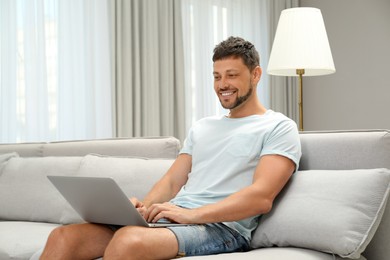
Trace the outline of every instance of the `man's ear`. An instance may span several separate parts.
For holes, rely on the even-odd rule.
[[[257,66],[253,69],[252,74],[252,80],[255,81],[253,82],[257,84],[260,80],[262,74],[262,70],[260,66]]]

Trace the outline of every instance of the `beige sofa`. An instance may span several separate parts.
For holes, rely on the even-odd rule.
[[[390,213],[386,206],[389,191],[390,171],[390,131],[372,131],[322,132],[301,132],[301,138],[303,155],[300,164],[300,168],[277,199],[271,212],[261,218],[259,228],[253,233],[252,248],[250,252],[197,257],[191,259],[340,259],[345,258],[383,260],[390,259]],[[140,138],[22,144],[0,144],[0,259],[28,259],[36,252],[43,247],[50,231],[60,225],[82,221],[79,217],[47,180],[46,175],[103,176],[109,176],[115,179],[129,196],[143,197],[153,184],[171,165],[180,148],[179,140],[171,137],[160,137],[156,138]]]

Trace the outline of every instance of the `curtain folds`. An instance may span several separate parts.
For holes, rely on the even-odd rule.
[[[0,11],[0,101],[0,121],[1,125],[0,136],[0,142],[4,143],[19,142],[32,142],[103,138],[112,137],[111,90],[111,75],[109,31],[108,0],[27,0],[1,0]]]
[[[111,106],[111,64],[110,53],[108,0],[88,0],[84,1],[76,0],[59,0],[58,35],[58,95],[58,134],[63,139],[79,139],[108,138],[113,136]]]
[[[181,12],[180,1],[170,0],[165,1],[153,0],[115,0],[115,33],[114,42],[116,81],[115,95],[116,99],[116,131],[118,137],[135,136],[152,136],[171,135],[183,140],[185,135],[185,122],[184,77],[183,49],[181,25]]]
[[[0,142],[9,142],[17,139],[19,128],[18,130],[17,106],[16,102],[17,98],[17,58],[15,54],[17,53],[17,29],[16,2],[13,0],[5,0],[1,2],[0,15],[0,123],[1,127],[0,132]]]
[[[297,90],[294,78],[268,76],[266,70],[274,36],[281,11],[286,8],[298,6],[298,0],[121,0],[1,0],[0,17],[0,142],[22,142],[142,136],[174,136],[183,141],[187,131],[194,121],[206,116],[227,113],[221,107],[213,89],[212,64],[211,60],[214,46],[231,35],[240,36],[254,43],[259,51],[263,75],[257,90],[262,103],[267,107],[281,112],[298,122]]]

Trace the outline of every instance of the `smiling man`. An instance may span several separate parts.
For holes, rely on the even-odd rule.
[[[238,37],[230,37],[215,47],[213,56],[214,68],[214,89],[223,107],[230,110],[229,115],[205,118],[196,122],[190,130],[178,157],[163,178],[157,182],[142,202],[135,198],[131,200],[147,221],[155,222],[163,218],[190,225],[156,229],[133,226],[114,227],[92,224],[78,224],[57,228],[50,235],[41,259],[92,259],[102,256],[106,259],[170,259],[179,256],[205,255],[249,250],[252,231],[256,228],[259,216],[270,211],[275,198],[298,167],[301,151],[297,127],[295,123],[283,115],[267,109],[259,102],[256,89],[262,73],[259,63],[259,56],[253,44]]]
[[[238,107],[250,98],[254,99],[255,103],[257,100],[257,95],[253,95],[253,91],[256,91],[256,87],[262,72],[259,66],[259,57],[257,52],[252,44],[248,42],[243,43],[243,47],[249,49],[241,52],[252,51],[252,55],[246,57],[245,60],[237,53],[238,49],[234,44],[234,42],[227,41],[220,44],[219,48],[216,48],[213,58],[214,64],[214,87],[222,106],[226,109],[232,110]],[[258,105],[259,109],[266,111],[259,102]],[[246,89],[238,89],[238,87],[243,85]],[[252,73],[254,77],[250,77]],[[235,38],[229,38],[232,40]]]

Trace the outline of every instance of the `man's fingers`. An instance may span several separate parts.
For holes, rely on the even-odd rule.
[[[154,204],[148,208],[147,212],[146,213],[146,218],[148,222],[157,222],[160,218],[164,217],[162,212],[169,211],[174,207],[172,204],[168,203],[169,204],[163,203],[165,204]]]

